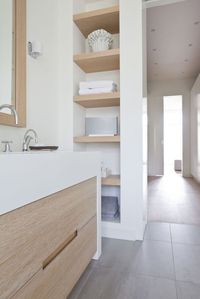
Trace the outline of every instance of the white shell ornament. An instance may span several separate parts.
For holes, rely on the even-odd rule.
[[[88,35],[88,42],[90,49],[94,52],[105,51],[111,49],[113,41],[112,35],[110,33],[103,29],[98,29],[100,30],[97,30]]]

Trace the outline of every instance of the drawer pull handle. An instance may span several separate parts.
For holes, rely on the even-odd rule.
[[[43,263],[43,270],[60,254],[77,236],[78,235],[78,231],[76,231],[68,237],[55,251],[51,254],[50,255]]]

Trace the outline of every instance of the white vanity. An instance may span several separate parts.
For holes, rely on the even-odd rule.
[[[30,153],[16,153],[0,154],[0,180],[1,184],[0,207],[0,258],[1,262],[0,269],[0,298],[30,299],[41,298],[66,298],[94,255],[97,259],[101,253],[101,245],[100,214],[101,210],[100,201],[100,157],[98,153],[76,153],[60,151],[56,152]]]

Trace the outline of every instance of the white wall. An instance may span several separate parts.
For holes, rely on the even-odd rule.
[[[147,19],[146,13],[146,9],[143,5],[142,17],[142,21],[143,27],[142,26],[143,34],[143,85],[143,220],[144,226],[146,225],[147,221],[147,207],[148,187],[148,183],[147,181],[148,175],[148,126],[147,104],[147,23],[146,25]]]
[[[191,91],[191,171],[192,175],[196,180],[200,182],[200,75],[199,75]]]
[[[58,63],[59,73],[57,78],[58,82],[58,88],[59,98],[55,99],[55,105],[59,107],[58,112],[58,125],[57,129],[58,141],[61,149],[73,150],[73,4],[74,1],[59,0],[54,0],[54,3],[57,3],[58,7],[58,33],[57,31],[58,39]],[[48,7],[51,9],[51,6]]]
[[[162,152],[163,150],[163,145],[160,143],[163,139],[163,132],[162,128],[163,118],[163,107],[162,100],[164,96],[181,95],[183,96],[183,176],[187,177],[191,175],[190,154],[190,91],[194,81],[193,77],[192,79],[173,80],[159,81],[154,81],[148,82],[148,108],[149,130],[148,136],[149,142],[149,149],[148,153],[149,159],[149,167],[148,172],[150,176],[162,174],[161,171],[163,160]]]
[[[123,229],[129,231],[129,236],[133,239],[142,239],[144,226],[143,225],[143,126],[142,122],[143,112],[143,51],[142,37],[143,35],[142,28],[142,1],[120,0],[120,7],[121,14],[120,18],[121,46],[121,130],[121,208],[122,213],[121,220]]]
[[[43,56],[36,61],[27,55],[27,128],[32,128],[36,130],[39,136],[39,142],[46,144],[58,144],[63,149],[73,150],[73,75],[73,5],[73,1],[58,0],[27,0],[27,41],[38,40],[43,44],[44,51]],[[3,126],[0,126],[0,141],[5,140],[13,140],[13,150],[21,150],[24,133],[26,129],[22,129]],[[0,144],[0,151],[2,149]]]
[[[58,90],[58,59],[59,55],[58,50],[58,2],[54,0],[27,0],[27,40],[39,40],[43,44],[44,54],[37,61],[27,56],[27,128],[34,128],[38,133],[40,142],[48,144],[58,144],[58,111],[59,105],[58,101],[59,97]],[[0,141],[5,140],[13,140],[13,150],[21,150],[23,135],[26,129],[12,128],[13,127],[0,126]],[[0,151],[2,148],[0,145]]]
[[[109,7],[119,4],[119,0],[85,0],[86,6],[86,10],[88,11],[92,10],[99,9],[107,7]]]

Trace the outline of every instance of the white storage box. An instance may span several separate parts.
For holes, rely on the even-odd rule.
[[[86,118],[85,125],[86,136],[111,136],[118,135],[118,118],[116,117],[109,117],[105,118]]]

